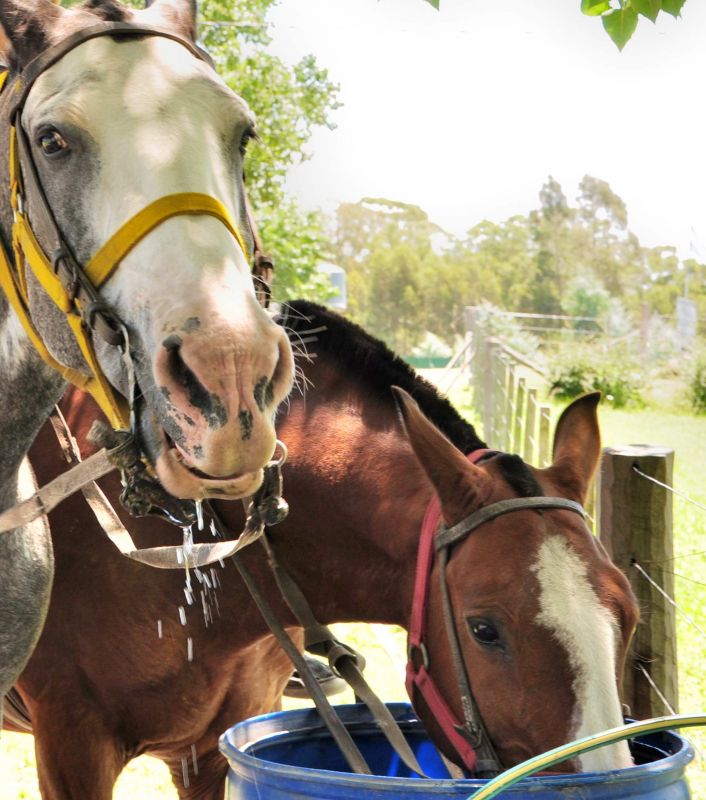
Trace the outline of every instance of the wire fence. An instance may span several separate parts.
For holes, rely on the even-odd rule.
[[[702,558],[706,557],[706,550],[697,550],[669,556],[658,560],[652,559],[641,562],[633,558],[632,566],[641,579],[647,583],[674,611],[674,612],[690,630],[697,632],[701,653],[706,653],[706,620],[695,619],[693,614],[686,611],[674,595],[670,594],[654,577],[654,573],[658,571],[689,583],[694,587],[706,587],[706,582],[666,568],[678,560]],[[706,506],[673,486],[647,474],[636,465],[632,465],[632,471],[643,480],[647,481],[701,512],[706,512]],[[637,668],[665,709],[671,713],[675,713],[672,706],[643,664],[638,663]],[[699,609],[705,618],[706,600],[706,592],[701,591],[701,597],[691,602],[692,607]],[[701,529],[706,532],[706,517],[703,516]],[[696,674],[703,681],[703,674],[700,669]],[[706,691],[705,685],[701,692]]]
[[[480,414],[484,438],[489,446],[521,455],[526,461],[541,467],[547,466],[551,457],[550,435],[552,407],[540,401],[545,372],[499,339],[488,335],[471,309],[467,309],[468,336],[454,361],[454,368],[464,366],[464,374],[469,374],[474,406]],[[693,550],[680,555],[669,554],[658,560],[640,557],[622,564],[637,589],[642,581],[649,589],[640,594],[652,606],[668,606],[701,644],[701,650],[706,655],[706,597],[700,588],[706,586],[706,576],[685,574],[674,569],[674,563],[679,559],[706,557],[706,550]],[[658,666],[636,657],[633,665],[641,680],[646,681],[658,702],[672,714],[679,695],[674,689],[674,701],[670,702],[671,693],[666,686],[658,685],[662,674]],[[700,512],[706,512],[706,505],[664,481],[648,474],[635,463],[632,468],[634,475],[656,487],[658,493],[663,491]],[[600,521],[597,514],[599,486],[593,485],[587,501],[588,520],[596,535],[600,535]],[[675,598],[674,580],[686,582],[690,586],[691,614]],[[616,504],[635,502],[634,498],[625,497],[614,500]],[[706,701],[706,677],[698,693]],[[695,602],[692,597],[694,592],[702,594]],[[658,619],[655,623],[658,627],[663,623]],[[702,527],[706,532],[706,517]],[[676,662],[672,673],[677,674]],[[648,613],[647,624],[652,622]]]

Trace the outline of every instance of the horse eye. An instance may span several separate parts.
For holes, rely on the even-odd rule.
[[[60,133],[54,129],[49,129],[42,132],[38,137],[38,143],[43,152],[46,156],[54,156],[69,149],[69,145]]]
[[[248,128],[244,133],[241,139],[239,149],[242,156],[245,156],[246,151],[248,143],[252,140],[259,141],[259,137],[254,128]]]
[[[497,628],[492,622],[484,619],[471,618],[468,621],[469,628],[474,638],[483,646],[490,647],[501,646],[501,638]]]

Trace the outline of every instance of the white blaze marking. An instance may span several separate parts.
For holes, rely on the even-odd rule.
[[[572,738],[579,738],[621,725],[623,721],[615,676],[617,622],[611,613],[603,606],[590,583],[584,563],[563,537],[553,536],[546,539],[539,548],[537,559],[531,570],[536,573],[540,588],[538,623],[550,629],[566,650],[574,677],[572,687],[576,700]],[[582,755],[578,759],[582,771],[599,771],[627,767],[633,764],[627,744],[621,742]]]

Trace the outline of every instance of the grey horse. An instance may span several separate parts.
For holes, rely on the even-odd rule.
[[[254,236],[249,224],[242,180],[245,146],[254,133],[254,119],[245,102],[220,80],[195,44],[195,8],[191,0],[158,0],[142,12],[126,9],[113,0],[90,0],[67,11],[49,0],[2,0],[0,7],[0,59],[9,65],[9,78],[0,99],[0,241],[11,263],[13,219],[9,185],[9,110],[31,62],[62,41],[98,23],[128,23],[160,29],[161,35],[104,35],[79,43],[43,71],[32,85],[22,111],[21,125],[49,207],[76,262],[85,265],[126,222],[168,197],[199,195],[220,208],[219,216],[185,211],[159,223],[123,255],[100,291],[100,298],[124,327],[131,358],[93,333],[92,344],[103,375],[124,398],[135,398],[133,414],[144,452],[162,486],[176,497],[194,499],[212,497],[241,498],[254,492],[275,446],[274,419],[276,408],[292,387],[293,362],[288,338],[257,301],[248,264]],[[22,463],[35,435],[64,391],[65,380],[39,357],[13,309],[0,293],[0,512],[32,491],[31,472]],[[0,696],[8,690],[20,673],[40,633],[49,597],[53,566],[50,540],[44,519],[0,536]],[[84,375],[88,366],[61,312],[49,298],[23,258],[12,269],[27,282],[30,322],[55,361]],[[29,197],[27,216],[31,222],[38,209]]]

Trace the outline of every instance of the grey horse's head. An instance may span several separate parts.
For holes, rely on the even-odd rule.
[[[253,492],[275,447],[274,412],[291,387],[293,364],[288,338],[256,300],[245,250],[222,222],[207,215],[179,215],[159,225],[131,250],[101,289],[101,294],[128,329],[137,381],[137,409],[144,446],[164,487],[177,497],[244,496]],[[120,226],[157,198],[176,193],[195,192],[212,196],[224,205],[242,234],[246,251],[253,249],[242,182],[245,147],[254,130],[254,118],[246,103],[228,88],[207,63],[177,41],[157,36],[120,38],[103,35],[73,48],[34,82],[21,118],[48,202],[77,260],[85,264]],[[16,72],[57,41],[101,20],[133,22],[168,30],[193,43],[195,34],[194,4],[188,0],[157,0],[145,11],[128,10],[112,0],[90,0],[68,11],[47,0],[1,0],[0,19],[10,63]],[[73,369],[86,369],[63,316],[29,274],[30,311],[34,323],[54,358]],[[119,350],[94,336],[94,345],[103,372],[122,393],[128,395],[128,372]]]

